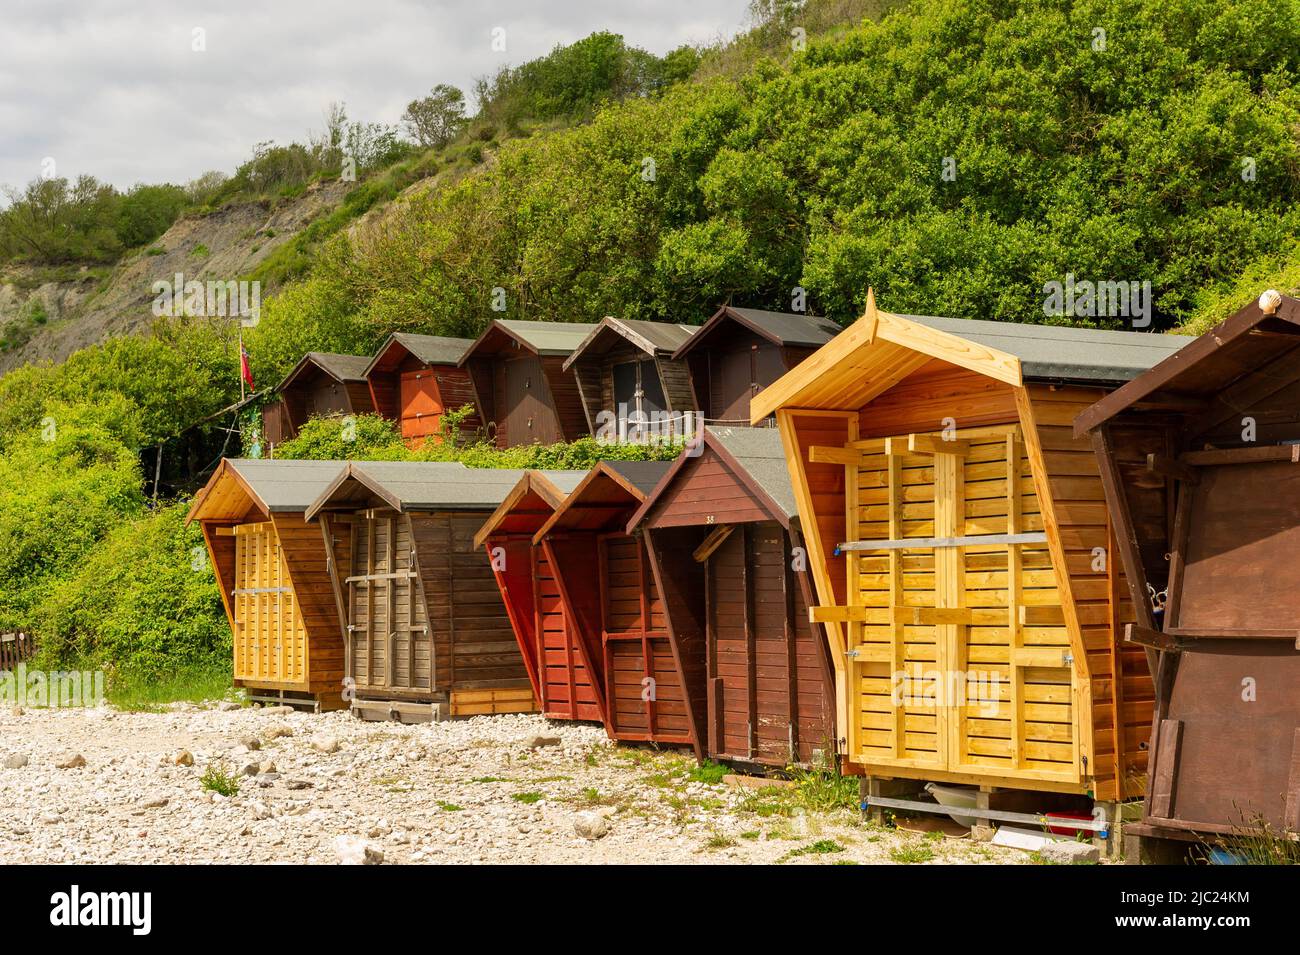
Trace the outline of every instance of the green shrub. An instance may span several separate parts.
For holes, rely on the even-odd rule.
[[[50,405],[45,421],[13,437],[0,460],[0,629],[25,629],[31,625],[34,612],[63,579],[76,573],[89,552],[117,526],[140,513],[142,506],[142,476],[136,455],[121,442],[110,423],[125,401],[118,398],[117,407]]]
[[[114,529],[104,540],[83,556],[76,570],[62,579],[35,610],[34,625],[40,651],[54,664],[69,660],[88,660],[125,679],[164,678],[179,670],[229,669],[231,662],[231,634],[199,527],[184,527],[186,502],[166,506]]]
[[[372,415],[319,417],[311,419],[300,429],[297,437],[279,446],[274,453],[277,459],[460,461],[468,467],[522,469],[586,469],[603,460],[672,460],[681,452],[681,445],[672,443],[658,445],[606,444],[589,435],[571,442],[548,445],[534,444],[501,449],[481,439],[465,443],[455,431],[445,434],[443,443],[427,442],[418,450],[410,450],[403,444],[397,423]]]

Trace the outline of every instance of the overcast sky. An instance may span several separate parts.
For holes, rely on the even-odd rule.
[[[0,184],[21,186],[42,173],[42,163],[53,158],[55,175],[72,178],[87,172],[124,189],[138,182],[184,182],[211,168],[231,173],[259,140],[300,141],[320,127],[324,108],[332,100],[345,102],[351,119],[397,123],[406,103],[439,82],[451,82],[468,92],[472,78],[530,59],[601,29],[621,33],[629,43],[661,54],[677,46],[731,36],[746,23],[747,0],[563,0],[547,3],[522,0],[212,0],[4,0],[0,26]],[[492,30],[505,28],[506,52],[492,50]],[[196,29],[203,30],[204,51],[193,50]]]

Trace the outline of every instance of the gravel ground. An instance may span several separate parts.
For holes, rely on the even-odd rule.
[[[230,709],[178,704],[161,713],[131,713],[102,709],[5,711],[0,716],[0,863],[331,863],[364,858],[387,863],[975,863],[1027,863],[1026,854],[964,839],[867,826],[852,808],[813,813],[794,789],[752,788],[692,779],[694,760],[681,753],[612,744],[599,726],[553,723],[536,716],[508,715],[414,726],[362,722],[345,713],[317,715],[252,708]],[[205,788],[201,778],[212,768],[238,776],[238,792],[227,799]],[[536,736],[556,738],[559,742],[530,748]]]

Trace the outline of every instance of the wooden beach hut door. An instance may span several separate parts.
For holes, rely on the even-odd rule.
[[[810,761],[814,750],[831,750],[831,733],[822,720],[828,704],[803,595],[793,571],[787,533],[774,521],[728,525],[713,532],[726,535],[705,558],[709,736],[709,752],[725,758],[782,765]]]
[[[307,654],[306,630],[299,610],[277,534],[271,521],[236,526],[232,529],[235,537],[235,587],[232,594],[234,619],[234,679],[273,683],[300,683],[306,680]]]
[[[1299,451],[1292,447],[1209,450],[1201,454],[1224,463],[1196,464],[1196,481],[1180,483],[1171,539],[1170,578],[1163,634],[1189,641],[1185,651],[1164,655],[1171,689],[1159,724],[1147,813],[1155,822],[1191,828],[1208,823],[1209,831],[1250,828],[1262,822],[1279,831],[1300,832],[1300,703],[1294,689],[1300,683],[1299,620],[1300,612],[1300,484]],[[1270,454],[1286,455],[1281,460],[1251,457]]]
[[[851,540],[846,547],[849,600],[858,606],[848,616],[850,684],[856,718],[849,723],[849,747],[855,761],[965,774],[1079,781],[1077,729],[1073,707],[1073,662],[1058,589],[1030,464],[1017,425],[949,434],[914,434],[856,443],[847,455]]]
[[[380,691],[387,693],[428,693],[432,687],[429,630],[417,574],[409,519],[394,511],[366,511],[354,515],[351,565],[354,575],[347,578],[349,618],[347,638],[347,673],[354,681],[357,692]]]
[[[401,434],[414,447],[419,447],[427,437],[438,433],[443,406],[436,374],[431,368],[425,368],[402,372],[400,376],[399,393],[399,406]]]
[[[619,532],[598,537],[605,692],[608,725],[614,738],[690,744],[692,740],[686,714],[685,693],[669,641],[663,604],[653,578],[643,541]]]

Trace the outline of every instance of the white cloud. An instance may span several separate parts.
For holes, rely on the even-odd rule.
[[[6,2],[0,49],[0,183],[21,186],[39,174],[44,157],[55,158],[58,176],[91,174],[125,189],[136,182],[186,181],[211,168],[231,172],[261,140],[300,140],[320,126],[323,109],[331,101],[345,101],[352,119],[396,123],[406,103],[441,81],[468,89],[474,77],[528,60],[601,29],[621,33],[629,43],[661,54],[684,43],[709,42],[737,31],[745,21],[746,0],[618,0],[538,5],[520,0],[350,0],[314,3],[303,0],[228,0],[212,5],[184,0],[133,0],[129,5],[93,0]],[[491,50],[491,29],[506,28],[507,52]],[[192,51],[193,29],[205,30],[206,51]]]

